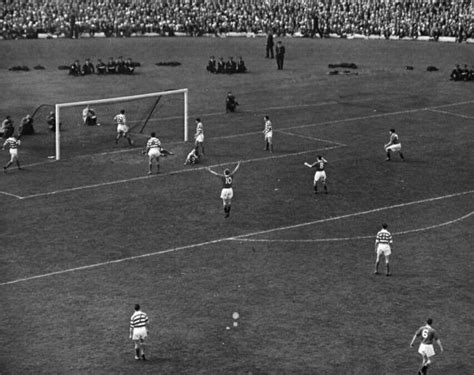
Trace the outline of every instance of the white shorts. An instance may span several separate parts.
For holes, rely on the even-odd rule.
[[[321,179],[323,183],[326,179],[326,175],[325,171],[317,171],[314,176],[314,183],[318,182]]]
[[[387,256],[391,254],[391,250],[390,245],[383,243],[379,243],[377,247],[377,256],[379,256],[383,254],[385,256]]]
[[[272,131],[271,131],[265,134],[265,141],[270,141],[271,143],[272,137]]]
[[[199,134],[195,139],[196,143],[197,142],[203,143],[204,141],[204,134]]]
[[[233,189],[231,188],[223,188],[221,192],[220,198],[223,199],[232,199],[233,197]]]
[[[122,133],[126,134],[130,131],[129,130],[128,126],[123,124],[119,124],[118,126],[117,124],[117,133]]]
[[[393,152],[397,152],[401,151],[401,143],[397,144],[391,145],[387,147],[386,146],[386,151],[391,150]]]
[[[435,355],[434,346],[431,344],[427,344],[421,343],[419,347],[418,352],[422,355],[426,355],[428,358],[433,356]]]
[[[17,160],[18,158],[18,149],[10,149],[12,148],[9,149],[10,157],[12,162]]]
[[[155,148],[150,148],[148,152],[148,156],[150,161],[154,159],[158,159],[161,155],[159,148],[153,147]]]
[[[134,328],[133,331],[132,340],[136,341],[140,340],[144,340],[147,336],[147,331],[146,327],[137,327],[139,328]]]

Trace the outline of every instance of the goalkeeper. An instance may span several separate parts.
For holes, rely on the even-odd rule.
[[[89,126],[100,126],[100,123],[97,122],[97,117],[94,110],[88,105],[82,111],[83,124]]]

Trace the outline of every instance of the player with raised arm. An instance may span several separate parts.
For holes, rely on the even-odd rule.
[[[386,161],[390,161],[391,159],[391,152],[398,152],[402,161],[404,161],[405,160],[403,155],[401,151],[401,144],[399,140],[398,136],[395,131],[395,129],[391,128],[389,134],[390,132],[390,138],[388,143],[384,145],[384,147],[387,156]]]
[[[263,132],[264,136],[265,146],[264,150],[268,152],[268,150],[273,153],[273,140],[272,142],[273,131],[272,124],[268,115],[267,115],[265,116],[264,117],[264,128]]]
[[[116,145],[121,137],[125,137],[128,141],[129,145],[132,146],[134,141],[130,138],[129,133],[129,128],[127,124],[127,121],[124,108],[122,109],[119,114],[117,114],[114,118],[115,123],[116,121],[117,127],[117,135],[115,141]]]
[[[8,137],[3,144],[2,149],[3,151],[7,147],[9,148],[10,158],[9,162],[2,168],[4,168],[4,172],[6,173],[8,168],[14,163],[15,161],[19,170],[23,170],[22,169],[20,165],[18,154],[18,147],[20,146],[21,142],[21,141],[13,136]]]
[[[317,184],[320,180],[322,184],[324,189],[325,194],[328,194],[328,191],[326,181],[326,176],[325,167],[327,162],[328,161],[321,156],[322,155],[317,155],[317,159],[314,163],[310,164],[306,162],[303,164],[306,166],[310,168],[311,168],[315,167],[316,169],[313,182],[314,192],[316,195],[318,192]]]
[[[420,327],[414,335],[410,344],[412,348],[417,337],[421,337],[421,342],[419,347],[418,352],[422,357],[422,363],[417,375],[426,375],[428,368],[432,363],[432,358],[435,354],[433,342],[437,342],[441,352],[444,350],[436,331],[432,327],[432,319],[428,318],[425,325]]]
[[[232,189],[233,181],[233,177],[240,165],[240,160],[232,172],[230,169],[225,169],[223,174],[218,173],[214,171],[209,167],[207,168],[209,172],[221,178],[223,186],[221,192],[220,198],[222,199],[225,216],[224,217],[226,218],[230,216],[231,205],[231,201],[233,197],[233,187]]]

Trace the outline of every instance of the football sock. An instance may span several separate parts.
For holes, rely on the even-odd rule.
[[[400,157],[403,161],[404,159],[404,157],[402,153],[400,153]]]
[[[140,349],[138,348],[135,349],[136,355],[138,357],[140,357]]]
[[[388,262],[386,265],[387,271],[387,275],[391,274],[390,273],[390,268]]]

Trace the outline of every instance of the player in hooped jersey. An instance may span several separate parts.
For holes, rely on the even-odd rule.
[[[265,149],[263,150],[273,152],[273,131],[272,124],[268,115],[264,116],[264,129],[263,131],[265,143]]]
[[[328,191],[326,181],[326,175],[325,168],[327,161],[328,160],[324,159],[321,155],[318,155],[316,161],[312,164],[305,162],[304,165],[310,168],[316,167],[316,171],[314,176],[313,185],[315,194],[319,193],[318,192],[317,184],[320,180],[323,186],[324,190],[324,191],[327,195]]]
[[[386,223],[382,223],[382,227],[376,235],[375,244],[376,259],[375,268],[374,274],[378,274],[378,269],[381,255],[383,255],[385,259],[386,267],[386,276],[390,276],[391,274],[390,272],[389,259],[391,252],[391,245],[393,242],[391,233],[387,230],[388,226]]]
[[[22,169],[20,165],[18,154],[18,147],[20,146],[21,142],[21,141],[13,136],[12,136],[8,138],[7,138],[5,142],[3,143],[2,150],[5,150],[6,147],[10,148],[9,149],[10,159],[8,163],[2,168],[4,168],[4,172],[6,172],[9,167],[10,167],[15,161],[19,170],[21,170]]]
[[[146,361],[144,343],[146,338],[148,334],[148,324],[149,320],[147,314],[140,309],[140,305],[136,304],[133,309],[135,310],[130,319],[130,330],[129,337],[133,340],[135,349],[135,359],[137,360],[141,359]]]
[[[230,169],[225,169],[224,174],[218,173],[212,170],[208,167],[209,172],[221,178],[223,185],[221,192],[220,198],[222,199],[225,216],[225,218],[230,216],[231,205],[231,201],[233,197],[233,190],[232,186],[233,182],[233,176],[238,169],[240,165],[240,160],[232,172]]]
[[[436,331],[432,327],[432,320],[433,319],[429,318],[424,326],[421,326],[415,333],[410,344],[412,348],[415,341],[419,336],[421,338],[421,342],[418,351],[422,358],[422,363],[419,371],[418,372],[419,375],[426,375],[428,368],[432,363],[432,358],[435,354],[434,347],[433,343],[436,342],[439,347],[441,352],[444,350]]]
[[[401,144],[399,140],[398,136],[395,131],[395,129],[390,129],[390,138],[388,143],[384,145],[384,148],[387,156],[386,161],[390,161],[391,159],[391,152],[398,152],[402,161],[404,161],[405,160],[403,155],[401,151]]]
[[[154,162],[156,165],[157,173],[161,172],[160,171],[159,157],[161,156],[161,144],[160,140],[156,137],[156,133],[152,132],[147,142],[146,147],[144,154],[148,155],[149,167],[148,174],[152,175],[153,166]]]
[[[115,143],[119,143],[118,142],[121,137],[125,137],[128,141],[129,145],[132,146],[133,142],[129,135],[129,128],[127,124],[127,118],[126,120],[125,110],[122,109],[119,114],[117,114],[114,118],[115,123],[116,121],[117,127],[117,135],[115,141]]]

